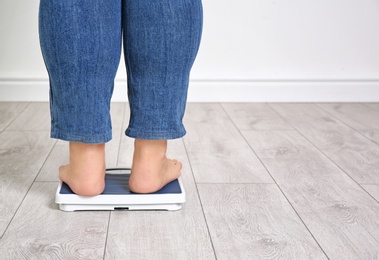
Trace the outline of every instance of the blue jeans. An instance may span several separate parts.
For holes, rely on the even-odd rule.
[[[186,133],[182,120],[185,109],[190,71],[198,50],[202,28],[202,9],[201,0],[40,0],[39,22],[40,44],[50,80],[50,103],[52,124],[51,129],[51,137],[68,141],[88,143],[105,143],[112,138],[110,111],[110,102],[114,86],[114,80],[119,63],[122,44],[124,48],[128,82],[128,96],[131,112],[129,125],[125,132],[129,136],[134,138],[156,140],[181,138]]]

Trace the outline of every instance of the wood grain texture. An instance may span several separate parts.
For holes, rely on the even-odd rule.
[[[0,102],[0,132],[2,132],[19,114],[30,104],[28,103],[8,102],[7,102]]]
[[[58,140],[54,146],[51,152],[46,160],[43,165],[36,179],[36,181],[59,181],[58,177],[59,171],[59,167],[68,163],[69,161],[69,143],[65,141],[59,140]]]
[[[55,192],[57,188],[58,182],[36,182],[33,185],[14,218],[6,233],[0,241],[0,251],[1,259],[7,260],[16,259],[103,259],[104,250],[109,216],[109,212],[65,212],[58,210],[57,206],[54,201]]]
[[[284,129],[282,130],[294,129],[268,105],[265,103],[223,103],[222,105],[225,110],[238,129],[243,130],[251,129],[260,130],[271,129],[269,130]]]
[[[287,198],[325,252],[330,259],[377,259],[379,255],[379,204],[339,168],[296,131],[261,131],[247,130],[242,132],[263,162]]]
[[[346,103],[341,104],[318,104],[319,107],[331,114],[352,128],[363,134],[374,141],[379,145],[379,111],[374,110],[368,105],[361,103],[356,103],[352,104]]]
[[[327,259],[327,258],[278,188],[275,184],[198,184],[199,192],[204,211],[210,231],[216,253],[217,259]]]
[[[219,104],[188,104],[185,123],[188,134],[184,138],[189,158],[194,174],[197,183],[272,183],[273,181],[257,157],[243,138],[238,130]]]
[[[176,158],[184,163],[182,174],[188,200],[180,212],[60,212],[54,202],[58,167],[68,161],[67,143],[49,138],[50,123],[48,103],[32,103],[28,105],[17,103],[0,103],[0,111],[6,111],[1,116],[3,130],[0,135],[0,259],[210,259],[301,259],[379,259],[379,247],[378,132],[375,126],[354,114],[357,106],[361,112],[369,110],[365,116],[379,114],[379,104],[340,104],[337,115],[313,104],[188,104],[185,122],[188,133],[184,140],[169,141],[169,157]],[[129,104],[114,103],[111,109],[114,139],[106,146],[108,166],[131,166],[133,151],[133,139],[125,137],[124,132],[129,120]]]
[[[361,185],[369,194],[375,198],[378,203],[379,203],[379,184],[375,185]]]
[[[4,131],[0,135],[0,220],[0,237],[1,237],[30,187],[43,163],[54,145],[54,141],[49,138],[48,132],[36,132]]]
[[[31,103],[7,128],[7,130],[12,130],[33,131],[50,131],[50,108],[48,102],[38,102],[36,103]]]
[[[183,162],[182,177],[186,193],[186,201],[183,207],[180,211],[170,212],[163,211],[137,212],[112,212],[108,234],[105,259],[178,259],[215,259],[205,221],[201,208],[196,188],[182,141],[180,140],[170,141],[168,155],[170,157],[176,158]]]
[[[368,106],[362,103],[327,103],[323,104],[316,104],[321,108],[331,114],[351,127],[358,130],[361,129],[379,129],[379,113],[372,109]]]
[[[364,135],[366,136],[377,144],[379,145],[379,130],[377,129],[360,129],[359,132],[360,132]]]
[[[304,136],[356,181],[362,184],[375,184],[379,183],[379,146],[375,143],[349,127],[318,107],[312,104],[272,104],[271,106],[289,122],[294,127]]]

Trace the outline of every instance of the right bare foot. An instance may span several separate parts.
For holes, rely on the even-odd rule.
[[[70,142],[70,163],[59,168],[59,176],[60,180],[68,185],[75,194],[83,196],[92,196],[99,195],[105,188],[105,144],[89,144]]]
[[[179,178],[182,165],[179,161],[166,158],[167,144],[167,140],[146,140],[136,139],[134,146],[134,153],[132,169],[129,181],[129,189],[136,193],[152,193],[157,191],[173,180]]]

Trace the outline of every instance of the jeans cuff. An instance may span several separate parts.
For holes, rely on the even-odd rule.
[[[110,131],[104,134],[97,134],[85,135],[81,134],[69,133],[55,129],[51,131],[51,133],[50,137],[56,139],[73,142],[78,142],[90,144],[102,144],[107,142],[111,140],[112,138],[112,131]]]
[[[129,128],[125,131],[126,136],[133,138],[139,139],[150,140],[164,140],[177,139],[183,137],[186,133],[186,131],[183,126],[180,130],[173,132],[144,132]]]

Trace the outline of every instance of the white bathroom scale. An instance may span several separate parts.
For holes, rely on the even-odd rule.
[[[128,182],[130,173],[112,173],[113,171],[128,170],[130,169],[122,169],[117,168],[113,169],[107,169],[105,179],[105,191],[99,195],[90,197],[76,195],[71,190],[67,184],[61,182],[57,189],[55,202],[59,205],[59,209],[65,211],[101,210],[166,210],[171,211],[181,209],[182,205],[185,201],[185,193],[182,182],[180,178],[171,182],[155,193],[145,194],[139,194],[131,192],[128,187]]]

